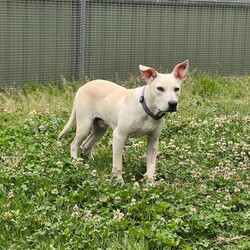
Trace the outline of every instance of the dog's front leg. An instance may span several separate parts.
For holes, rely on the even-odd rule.
[[[149,181],[154,181],[155,173],[156,159],[158,151],[158,137],[157,137],[150,135],[149,135],[147,139],[147,168],[146,177],[148,180]]]
[[[113,164],[112,175],[118,179],[118,180],[123,181],[122,174],[122,158],[123,150],[126,138],[126,137],[121,135],[115,130],[114,129],[113,136]]]

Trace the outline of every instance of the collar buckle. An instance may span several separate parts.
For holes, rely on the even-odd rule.
[[[140,96],[140,103],[143,103],[144,101],[144,96]]]

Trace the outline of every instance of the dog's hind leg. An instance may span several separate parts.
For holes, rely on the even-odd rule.
[[[88,138],[82,143],[81,147],[86,155],[89,156],[91,156],[91,152],[94,145],[106,132],[108,128],[108,126],[102,119],[98,118],[97,118],[93,121],[92,126],[92,131]]]
[[[91,129],[92,121],[87,119],[84,119],[84,121],[82,120],[77,121],[76,132],[75,138],[71,144],[71,157],[75,159],[79,158],[78,157],[78,150],[83,141],[87,136]]]

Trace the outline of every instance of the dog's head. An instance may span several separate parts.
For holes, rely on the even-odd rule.
[[[178,98],[180,94],[180,88],[182,84],[186,78],[187,71],[189,66],[189,61],[187,60],[177,65],[176,65],[171,74],[166,74],[158,73],[155,69],[141,65],[139,66],[142,76],[148,84],[149,88],[149,97],[151,104],[157,108],[159,112],[173,112],[177,111],[178,105]]]

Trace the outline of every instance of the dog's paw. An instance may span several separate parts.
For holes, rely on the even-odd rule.
[[[112,172],[111,175],[111,180],[115,182],[120,184],[124,183],[124,181],[122,177],[123,176],[114,172]]]
[[[73,157],[72,162],[77,165],[82,165],[83,163],[83,159],[81,158],[74,159]]]
[[[146,173],[144,176],[144,180],[145,179],[147,183],[152,184],[155,182],[155,175],[153,175],[153,176]]]

